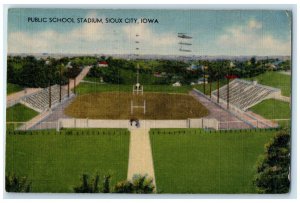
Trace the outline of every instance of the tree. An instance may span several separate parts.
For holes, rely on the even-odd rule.
[[[103,187],[102,192],[105,193],[110,193],[110,182],[111,176],[110,175],[106,175],[104,176]]]
[[[74,192],[77,193],[96,193],[100,192],[99,186],[99,175],[96,175],[90,182],[89,180],[89,176],[87,174],[83,174],[82,177],[81,181],[82,181],[81,185],[77,187],[74,187]]]
[[[254,179],[254,183],[259,193],[266,193],[270,194],[285,193],[289,192],[290,185],[290,181],[289,177],[290,173],[290,133],[286,130],[278,132],[271,142],[265,146],[265,153],[263,157],[260,157],[257,166],[257,170],[256,168],[257,173]]]
[[[90,180],[89,176],[87,174],[83,174],[81,180],[81,185],[73,188],[75,193],[111,193],[110,186],[111,175],[105,175],[104,178],[103,182],[102,189],[99,187],[100,177],[98,174],[93,178]]]
[[[31,182],[28,182],[27,177],[19,177],[14,174],[10,174],[5,176],[5,188],[7,192],[22,192],[27,193],[31,191]]]
[[[117,193],[133,193],[133,185],[130,181],[126,180],[122,181],[121,181],[117,183],[114,187],[114,192]]]
[[[122,181],[116,184],[114,188],[114,192],[119,193],[129,193],[146,194],[153,193],[155,188],[154,184],[153,183],[153,179],[151,178],[147,178],[147,176],[145,175],[134,175],[131,181],[125,180],[127,181]]]

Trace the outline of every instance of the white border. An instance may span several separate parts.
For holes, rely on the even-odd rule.
[[[298,163],[296,159],[297,149],[297,129],[297,108],[296,104],[298,95],[297,93],[298,87],[296,78],[298,75],[296,66],[297,68],[297,25],[299,22],[297,14],[297,5],[275,5],[261,4],[263,2],[255,0],[249,1],[242,5],[237,5],[222,4],[212,5],[221,1],[209,0],[210,5],[186,5],[186,3],[197,3],[197,1],[184,0],[183,5],[171,5],[167,4],[155,5],[137,5],[138,1],[126,1],[126,3],[134,3],[134,5],[129,5],[121,4],[125,1],[119,1],[115,2],[123,5],[115,5],[111,4],[103,5],[84,4],[86,5],[79,4],[75,5],[67,4],[59,4],[64,2],[57,0],[45,2],[47,3],[52,2],[57,4],[55,5],[50,4],[38,5],[39,1],[28,1],[31,3],[35,3],[37,5],[5,5],[1,9],[0,15],[2,15],[4,20],[0,22],[0,26],[5,30],[1,30],[1,34],[4,38],[1,44],[3,48],[0,52],[1,55],[0,59],[4,68],[0,68],[2,77],[0,92],[2,96],[2,104],[5,104],[6,97],[6,55],[7,51],[6,44],[7,20],[7,9],[10,7],[19,7],[23,8],[27,7],[36,8],[41,8],[45,7],[50,8],[94,8],[132,8],[175,9],[190,9],[188,8],[199,9],[291,9],[293,12],[293,50],[292,55],[293,63],[292,80],[293,78],[292,99],[292,132],[293,136],[292,145],[292,192],[288,195],[205,195],[201,194],[183,195],[170,195],[166,194],[158,195],[120,195],[112,194],[108,195],[100,194],[93,195],[63,194],[19,194],[3,193],[4,198],[11,198],[38,199],[42,198],[55,199],[64,199],[68,198],[79,199],[85,199],[102,198],[107,200],[112,198],[123,199],[132,199],[145,198],[143,201],[150,198],[175,199],[194,199],[198,198],[205,199],[225,199],[242,199],[246,198],[253,199],[270,199],[274,198],[278,199],[285,198],[296,198],[297,196],[296,178],[298,179],[296,171]],[[3,138],[1,143],[0,160],[3,164],[1,168],[1,178],[0,187],[3,191],[4,181],[4,166],[5,140],[5,134],[3,126],[1,124],[1,130]],[[4,123],[5,119],[5,105],[0,108],[1,122]],[[297,1],[286,0],[280,3],[296,3]],[[231,1],[231,3],[242,3],[238,1]],[[249,4],[249,2],[254,3],[260,4],[260,5]],[[17,1],[7,2],[10,3],[17,3]],[[98,1],[92,1],[92,3],[98,3]],[[106,3],[113,3],[110,1],[106,1]],[[88,2],[79,2],[83,4]],[[274,0],[271,3],[276,3]]]

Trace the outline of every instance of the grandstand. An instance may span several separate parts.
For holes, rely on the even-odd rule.
[[[256,104],[262,101],[263,100],[276,97],[281,95],[281,90],[276,88],[271,87],[258,84],[256,81],[252,81],[254,82],[239,79],[235,79],[229,83],[229,87],[230,91],[229,96],[229,101],[230,105],[242,110],[245,111]],[[227,102],[227,85],[225,85],[219,89],[219,92],[220,102],[225,103]],[[216,90],[212,92],[213,99],[216,100],[217,98],[217,90]]]
[[[20,103],[21,103],[39,112],[43,112],[49,109],[49,88],[44,88],[37,92],[21,99]],[[54,85],[52,86],[51,87],[51,107],[55,107],[56,106],[59,104],[60,90],[60,86],[58,85]],[[67,90],[66,89],[62,87],[61,92],[61,97],[62,101],[65,100],[68,94]]]

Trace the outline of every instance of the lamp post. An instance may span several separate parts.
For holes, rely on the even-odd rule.
[[[206,85],[205,82],[206,84],[205,73],[206,66],[203,66],[203,92],[205,95],[206,89]]]
[[[68,75],[68,87],[67,85],[68,89],[68,97],[70,97],[70,79]]]
[[[229,86],[229,82],[230,78],[229,80],[230,76],[228,74],[227,77],[227,109],[229,109],[229,96],[230,98],[229,93],[230,93]]]
[[[229,85],[230,79],[233,79],[237,77],[234,75],[229,74],[231,73],[231,68],[235,67],[234,66],[234,65],[231,61],[229,65],[227,63],[227,77],[226,75],[227,81],[227,109],[229,109],[230,105],[229,106],[230,98],[230,89]]]
[[[48,90],[49,94],[48,96],[49,100],[49,109],[51,109],[51,102],[52,104],[51,97],[51,84],[50,79],[48,84],[49,84]]]
[[[60,65],[60,81],[59,86],[60,84],[59,95],[59,102],[61,102],[62,98],[62,87],[61,83],[62,77],[62,65]]]
[[[220,73],[220,68],[218,65],[218,69],[217,80],[217,103],[219,103],[219,91],[220,83],[219,85]]]
[[[76,78],[75,76],[73,80],[74,82],[74,91],[73,89],[75,95],[76,93]]]

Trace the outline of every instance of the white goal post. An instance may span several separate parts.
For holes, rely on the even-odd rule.
[[[137,94],[141,93],[143,96],[143,86],[138,83],[135,85],[133,85],[133,94]]]
[[[145,115],[146,111],[146,100],[144,100],[143,105],[135,105],[133,104],[133,100],[131,100],[131,114],[133,114],[134,107],[135,108],[142,108]]]

